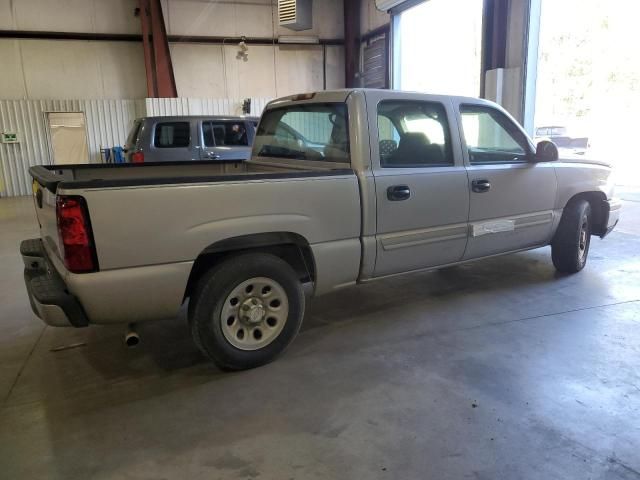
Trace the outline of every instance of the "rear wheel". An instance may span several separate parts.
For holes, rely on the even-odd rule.
[[[557,231],[552,242],[552,260],[555,267],[559,272],[566,273],[575,273],[583,269],[586,263],[590,246],[591,230],[591,221],[592,217],[590,204],[585,200],[577,200],[568,204],[565,208]]]
[[[236,370],[252,368],[269,362],[282,352],[298,333],[304,313],[304,296],[301,284],[292,268],[284,260],[269,254],[253,253],[232,257],[207,272],[199,282],[192,300],[189,313],[191,330],[195,342],[205,355],[222,368]]]

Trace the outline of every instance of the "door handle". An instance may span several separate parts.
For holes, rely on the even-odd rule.
[[[484,179],[479,179],[481,180],[472,180],[472,191],[478,193],[482,193],[487,192],[490,190],[491,186],[490,182],[488,180]]]
[[[207,152],[207,157],[210,159],[216,160],[220,158],[220,155],[214,152]]]
[[[398,185],[394,186],[387,187],[387,196],[388,200],[393,201],[399,201],[406,200],[410,198],[411,194],[410,188],[406,185]]]

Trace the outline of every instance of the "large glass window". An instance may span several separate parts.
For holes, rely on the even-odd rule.
[[[442,104],[431,102],[401,101],[382,101],[378,106],[378,128],[380,163],[383,168],[414,167],[432,167],[453,165],[453,160],[449,130],[446,117],[446,113]]]
[[[349,146],[347,120],[347,109],[345,104],[315,104],[311,105],[299,105],[270,110],[265,113],[260,122],[256,135],[253,154],[257,156],[333,162],[349,162]]]
[[[501,112],[493,108],[471,105],[461,107],[461,116],[464,136],[468,150],[471,164],[500,163],[506,163],[523,162],[527,160],[528,150],[527,140],[511,120]]]
[[[164,122],[156,124],[154,136],[154,145],[158,148],[171,148],[188,147],[190,144],[190,122]]]
[[[393,62],[393,87],[397,89],[422,92],[461,95],[477,97],[480,93],[483,0],[430,0],[403,11],[394,17]]]

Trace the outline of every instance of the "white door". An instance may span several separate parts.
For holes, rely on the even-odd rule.
[[[72,164],[84,164],[89,163],[88,145],[87,141],[85,117],[84,112],[49,112],[47,116],[51,146],[52,157],[53,163],[57,165]]]

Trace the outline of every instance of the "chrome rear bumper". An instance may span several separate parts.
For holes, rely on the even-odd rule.
[[[24,278],[31,306],[34,313],[47,324],[53,326],[66,326],[83,327],[89,324],[85,312],[77,299],[69,293],[63,280],[53,267],[43,246],[41,239],[29,239],[22,242],[20,246],[20,250],[25,267],[24,272]]]

